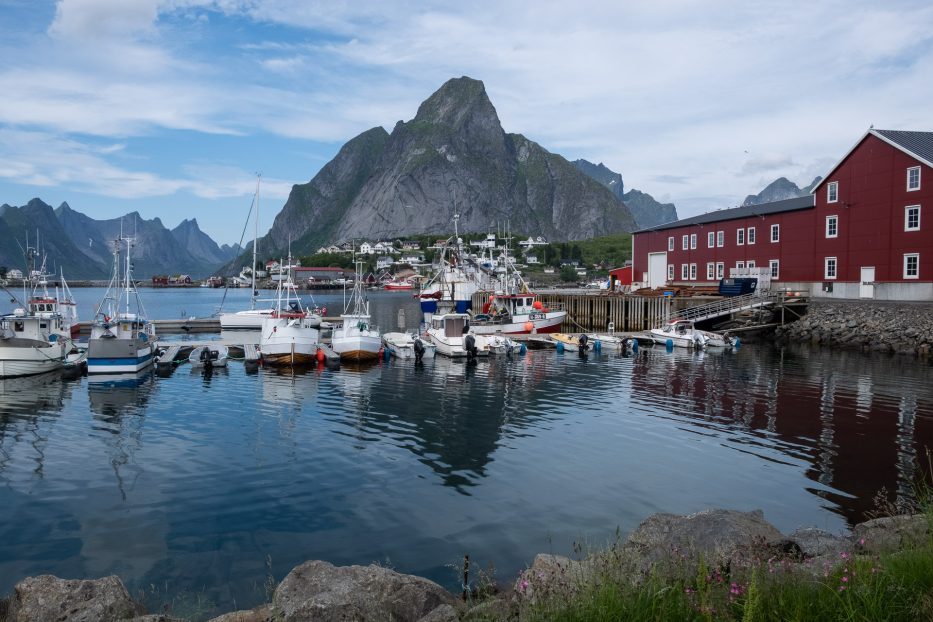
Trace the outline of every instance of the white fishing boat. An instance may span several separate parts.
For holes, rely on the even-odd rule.
[[[277,290],[276,304],[273,313],[263,319],[259,347],[261,360],[264,365],[279,366],[297,366],[314,364],[319,342],[319,332],[320,318],[314,319],[310,318],[295,293],[289,274],[285,281],[280,281]]]
[[[378,359],[382,345],[381,333],[371,328],[371,318],[368,301],[364,301],[362,293],[362,262],[356,261],[356,277],[350,299],[346,303],[344,312],[340,317],[340,324],[333,329],[331,347],[340,356],[341,360],[357,361]]]
[[[467,357],[472,354],[475,347],[475,356],[489,356],[489,345],[486,338],[482,335],[475,335],[470,328],[470,316],[465,313],[448,313],[441,315],[434,315],[426,332],[429,339],[433,342],[437,349],[437,353],[449,357]]]
[[[12,313],[0,317],[0,378],[11,378],[40,374],[61,369],[67,352],[70,347],[70,342],[52,331],[50,319],[27,314],[26,309],[18,308]]]
[[[432,343],[426,340],[422,339],[420,335],[400,332],[390,332],[382,335],[383,343],[384,347],[389,351],[392,356],[401,359],[417,359],[420,347],[420,358],[433,358],[437,347]]]
[[[152,365],[154,361],[155,341],[154,327],[147,319],[133,279],[131,254],[135,239],[121,236],[114,244],[114,264],[112,278],[103,299],[96,311],[88,344],[87,362],[89,375],[104,374],[136,373]],[[126,244],[126,256],[121,268],[121,247]]]
[[[205,368],[226,367],[229,354],[228,346],[221,344],[211,344],[193,348],[188,358],[190,364],[196,368]]]
[[[490,354],[506,355],[510,355],[520,347],[520,345],[508,337],[501,334],[497,334],[495,335],[489,335],[485,336],[489,347]]]
[[[672,320],[662,327],[649,330],[649,334],[655,342],[664,345],[670,345],[673,347],[682,347],[690,349],[701,349],[707,346],[708,338],[703,331],[696,329],[693,322],[688,320]]]
[[[542,302],[536,299],[536,294],[527,290],[522,284],[512,293],[497,293],[491,296],[483,308],[482,312],[473,316],[471,323],[472,330],[478,334],[527,334],[532,333],[543,334],[560,332],[562,324],[567,314],[565,310],[545,308]]]

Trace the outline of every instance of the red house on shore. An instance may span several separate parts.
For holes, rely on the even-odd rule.
[[[813,190],[811,195],[795,199],[722,210],[634,232],[633,237],[633,278],[650,287],[673,285],[712,285],[725,276],[766,269],[773,288],[810,292],[813,296],[894,300],[933,300],[933,216],[922,217],[923,209],[933,210],[933,133],[870,129]]]

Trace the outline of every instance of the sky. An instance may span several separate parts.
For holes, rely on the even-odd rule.
[[[56,207],[63,202],[95,219],[114,218],[134,210],[171,228],[191,217],[218,243],[239,242],[260,173],[260,230],[266,232],[296,183],[307,183],[352,137],[379,124],[390,131],[397,121],[414,118],[418,105],[448,79],[465,75],[483,81],[506,132],[520,133],[568,159],[585,158],[622,174],[625,185],[676,205],[680,218],[737,205],[782,175],[802,186],[829,171],[870,128],[933,131],[933,5],[927,1],[868,0],[755,2],[658,0],[524,2],[507,0],[461,2],[261,0],[0,0],[0,204],[23,205],[35,196]]]

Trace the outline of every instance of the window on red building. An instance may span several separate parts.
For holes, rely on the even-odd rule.
[[[837,257],[826,257],[824,261],[824,278],[829,279],[835,279],[837,275]]]
[[[905,207],[905,231],[916,231],[920,229],[920,205],[914,205]]]
[[[827,203],[834,203],[838,201],[838,182],[830,182],[827,186]]]
[[[826,238],[833,238],[838,237],[838,216],[832,215],[833,216],[826,216],[825,235]]]
[[[771,227],[771,242],[774,243],[779,242],[780,236],[780,224],[772,224]]]
[[[779,260],[773,259],[769,261],[770,272],[772,279],[779,279]]]
[[[903,278],[908,279],[919,279],[919,253],[909,253],[904,255],[904,263]]]
[[[747,245],[754,245],[756,241],[756,231],[755,227],[749,227],[747,234]]]
[[[920,189],[920,175],[921,171],[919,166],[915,167],[911,167],[907,169],[907,191],[915,191]]]

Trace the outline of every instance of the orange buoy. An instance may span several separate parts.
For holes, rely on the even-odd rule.
[[[323,363],[325,360],[325,355],[323,350],[319,348],[316,353],[316,358],[319,363]]]
[[[533,308],[539,310],[541,310],[543,306],[542,302],[540,301],[535,301],[533,304]]]
[[[530,333],[534,328],[534,326],[533,322],[529,321],[527,321],[524,325],[525,331]]]

